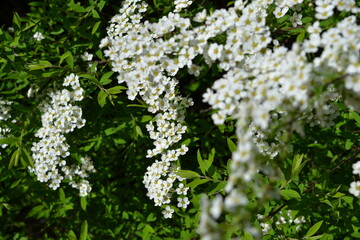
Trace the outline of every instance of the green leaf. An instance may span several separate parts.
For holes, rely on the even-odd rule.
[[[34,167],[33,160],[26,148],[21,148],[22,152],[22,158],[26,159],[29,166],[30,165],[33,169]]]
[[[86,210],[87,205],[87,201],[86,197],[81,197],[80,199],[80,203],[81,207],[85,212]]]
[[[121,86],[116,86],[108,89],[106,90],[111,94],[117,94],[123,92],[121,91],[128,88]]]
[[[143,134],[141,129],[140,126],[136,125],[135,128],[136,132],[138,136],[143,137]]]
[[[91,35],[92,33],[92,35],[96,33],[101,23],[101,21],[99,21],[95,23],[92,29]]]
[[[197,161],[198,161],[201,172],[205,175],[206,173],[206,168],[203,160],[201,156],[200,149],[198,149],[197,154]]]
[[[175,173],[179,176],[183,178],[190,179],[200,177],[200,175],[196,172],[189,170],[179,170]]]
[[[13,23],[15,24],[14,28],[15,26],[19,31],[21,28],[21,21],[19,16],[15,11],[13,18]]]
[[[360,117],[358,113],[353,111],[352,111],[348,114],[350,114],[350,119],[354,119],[359,125],[360,123]]]
[[[39,63],[36,63],[27,65],[27,68],[31,71],[36,70],[43,69],[51,67],[53,67],[53,66],[50,62],[41,60],[40,59]]]
[[[233,152],[237,150],[237,147],[235,143],[229,138],[227,138],[227,140],[228,148],[229,148],[231,152]]]
[[[150,213],[147,218],[146,221],[149,222],[155,221],[157,218],[154,213]]]
[[[98,19],[100,18],[100,16],[98,12],[94,9],[93,8],[91,13],[93,17],[93,18]]]
[[[294,190],[288,189],[290,190],[280,190],[279,192],[282,197],[286,200],[289,200],[295,198],[301,198],[300,194]]]
[[[13,166],[17,166],[18,164],[19,157],[20,155],[20,150],[22,149],[18,148],[12,155],[12,156],[9,163],[8,167],[10,170]]]
[[[59,198],[61,202],[64,202],[65,200],[65,193],[63,189],[61,187],[59,190]]]
[[[84,220],[84,222],[82,224],[80,232],[80,240],[86,240],[88,235],[88,225],[87,220]]]
[[[247,240],[254,240],[253,236],[249,233],[247,232],[245,232],[244,235],[244,239]]]
[[[186,187],[188,187],[192,189],[194,189],[199,185],[203,184],[210,181],[209,179],[196,178],[196,179],[186,185]]]
[[[66,62],[68,66],[72,69],[74,69],[74,59],[72,54],[70,53],[65,59]]]
[[[11,138],[0,138],[0,144],[7,144],[11,145],[16,143],[19,142],[19,139],[14,137],[9,137]]]
[[[70,9],[80,13],[83,12],[88,12],[88,10],[87,10],[78,3],[76,3],[75,5],[74,0],[71,0],[71,2],[67,4],[70,8]]]
[[[71,55],[71,52],[68,51],[64,53],[60,56],[59,65],[58,63],[59,67],[65,59]]]
[[[347,139],[345,145],[345,149],[347,150],[351,149],[351,148],[353,145],[354,143],[350,140],[352,139]]]
[[[294,157],[292,165],[292,169],[291,174],[292,172],[291,178],[293,178],[297,177],[302,169],[305,165],[306,162],[302,163],[302,162],[304,155],[302,154],[300,155],[298,154]]]
[[[68,234],[68,239],[71,240],[77,240],[76,234],[71,230],[70,230]]]
[[[103,107],[104,107],[105,103],[106,105],[106,100],[108,96],[108,94],[102,90],[100,91],[99,91],[97,99],[100,106]]]
[[[147,223],[143,229],[141,237],[145,240],[150,239],[151,232],[152,233],[154,233],[155,232],[153,228],[148,224]]]
[[[318,222],[311,227],[306,234],[305,237],[310,237],[314,235],[318,231],[321,226],[323,222],[324,221],[320,221]]]
[[[32,217],[36,215],[42,211],[43,211],[44,207],[44,205],[40,205],[36,206],[30,210],[26,216],[28,219],[28,217]]]
[[[100,85],[100,83],[97,78],[96,78],[93,76],[89,74],[80,74],[79,77],[81,77],[86,78],[90,80],[97,85]]]
[[[300,43],[304,40],[306,31],[302,31],[301,33],[297,35],[296,41],[299,43]]]
[[[110,79],[109,78],[115,73],[112,71],[109,72],[107,72],[101,77],[100,82],[101,85],[105,85],[113,81]]]
[[[203,164],[204,164],[205,171],[209,171],[208,170],[211,166],[213,162],[215,154],[215,148],[212,148],[210,153],[208,157],[208,160],[203,160]]]

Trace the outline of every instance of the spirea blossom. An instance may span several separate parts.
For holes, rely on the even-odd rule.
[[[89,157],[80,157],[81,166],[73,165],[69,165],[67,161],[70,154],[69,149],[70,145],[66,143],[66,134],[71,132],[78,128],[82,128],[85,124],[85,119],[82,118],[82,109],[73,103],[82,100],[84,91],[80,85],[78,75],[71,74],[65,78],[63,84],[64,87],[70,87],[70,91],[66,88],[59,90],[55,90],[48,92],[45,100],[41,103],[39,107],[42,114],[41,118],[42,126],[35,135],[41,141],[33,143],[32,152],[32,156],[34,160],[34,168],[30,168],[31,172],[35,173],[38,181],[48,183],[48,186],[54,190],[60,187],[61,182],[65,179],[69,179],[71,186],[79,190],[81,196],[86,196],[91,190],[90,184],[86,179],[91,172],[96,172],[92,163]]]
[[[177,90],[178,81],[175,77],[180,69],[187,68],[189,73],[198,76],[201,69],[193,62],[197,56],[201,56],[208,65],[216,64],[224,73],[203,96],[203,101],[207,103],[215,110],[212,116],[215,124],[223,124],[229,118],[236,121],[237,147],[232,156],[231,171],[225,190],[227,194],[224,199],[216,198],[213,210],[209,211],[211,205],[207,199],[202,200],[203,210],[198,232],[205,238],[211,238],[218,235],[215,218],[219,215],[220,208],[233,213],[250,203],[245,188],[260,170],[270,177],[280,175],[267,162],[285,148],[285,143],[280,139],[283,129],[274,138],[278,144],[271,145],[267,144],[267,135],[278,122],[293,122],[293,131],[301,133],[305,123],[319,125],[324,127],[333,124],[336,108],[332,103],[343,94],[337,91],[324,75],[342,75],[341,80],[349,94],[345,96],[345,103],[354,109],[359,108],[355,97],[360,92],[359,71],[360,30],[355,16],[346,17],[334,27],[323,31],[318,21],[308,27],[309,38],[300,43],[296,42],[290,47],[273,44],[278,40],[273,39],[267,24],[268,14],[273,14],[277,19],[291,13],[289,23],[296,27],[302,24],[302,15],[296,12],[301,9],[302,0],[268,0],[246,1],[238,0],[227,9],[217,9],[210,13],[204,10],[196,14],[194,19],[183,17],[175,10],[160,18],[158,22],[142,21],[142,13],[147,9],[147,4],[139,0],[125,1],[118,14],[113,17],[107,30],[107,35],[101,47],[109,46],[104,51],[104,55],[111,60],[113,71],[118,73],[118,84],[126,83],[128,87],[127,94],[129,99],[141,98],[148,106],[148,111],[155,115],[155,119],[145,126],[154,142],[154,148],[147,151],[147,158],[159,156],[147,170],[143,182],[148,191],[148,195],[158,206],[170,204],[174,193],[179,194],[182,179],[176,175],[177,169],[174,164],[187,150],[186,146],[179,147],[178,143],[186,130],[185,121],[185,112],[187,107],[193,104],[192,100],[180,96]],[[356,14],[359,10],[351,1],[339,1],[317,0],[315,4],[315,17],[320,20],[326,19],[332,15],[335,9],[349,11]],[[264,182],[257,181],[252,184],[259,198],[269,198],[277,195],[266,188]],[[314,97],[315,86],[324,86],[324,93]],[[214,38],[220,35],[227,35],[222,43],[214,42]],[[190,1],[176,1],[176,5],[186,6]],[[163,211],[165,217],[171,216],[171,207]],[[177,196],[179,205],[183,206],[184,196]],[[273,12],[269,12],[269,7],[273,3],[275,8]],[[309,52],[316,56],[311,60],[308,59]],[[192,20],[203,24],[192,26]],[[250,223],[247,230],[254,232]],[[307,113],[311,113],[311,118],[304,117]],[[291,146],[286,150],[291,152]]]
[[[33,37],[36,41],[40,41],[44,39],[45,38],[41,32],[36,32],[33,36]]]
[[[9,120],[11,117],[10,110],[11,112],[11,106],[13,103],[13,102],[6,100],[4,100],[0,99],[0,121],[4,122]],[[0,127],[0,139],[3,138],[7,137],[11,130],[10,128],[3,126],[5,127]],[[3,148],[5,148],[9,145],[7,144],[2,144],[0,146]]]

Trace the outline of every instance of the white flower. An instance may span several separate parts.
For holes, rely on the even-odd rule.
[[[285,6],[287,7],[279,8],[281,7],[276,7],[276,8],[273,13],[274,14],[276,18],[280,18],[284,16],[287,12],[289,9],[289,7]]]
[[[185,198],[177,198],[178,202],[177,206],[183,208],[187,208],[187,206],[188,206],[190,202],[187,197],[183,197]]]
[[[220,44],[220,45],[216,43],[214,43],[210,45],[208,52],[209,57],[214,61],[217,59],[220,59],[222,55],[223,51],[223,45]]]
[[[301,14],[297,14],[297,12],[294,12],[293,16],[290,18],[291,24],[292,22],[293,27],[297,27],[298,25],[302,25],[302,20],[301,22],[302,16]]]
[[[355,196],[358,197],[360,194],[360,181],[356,181],[358,182],[352,182],[350,185],[350,187],[349,192]]]
[[[171,206],[166,206],[165,210],[162,211],[162,213],[164,216],[164,218],[172,218],[172,215],[174,211],[175,210],[169,207]]]
[[[357,162],[352,165],[353,170],[353,174],[360,174],[360,161]]]
[[[40,40],[44,39],[44,37],[41,32],[36,32],[33,36],[34,39],[38,41],[42,41]]]
[[[210,211],[211,216],[215,219],[218,219],[220,216],[222,212],[223,208],[223,199],[221,195],[217,195],[213,200],[211,204]]]
[[[81,56],[84,61],[91,61],[93,57],[93,54],[89,54],[88,52],[83,52],[85,53]]]

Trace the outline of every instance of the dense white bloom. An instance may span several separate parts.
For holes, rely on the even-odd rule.
[[[83,90],[80,86],[78,75],[72,74],[64,78],[63,86],[72,86],[73,92],[66,89],[51,91],[47,94],[46,99],[39,105],[42,112],[42,126],[35,135],[41,141],[33,143],[32,154],[34,161],[34,168],[30,168],[30,172],[34,172],[39,182],[49,182],[49,187],[54,190],[60,187],[60,183],[65,179],[71,179],[70,185],[75,188],[79,189],[80,196],[86,196],[91,190],[88,180],[83,179],[88,177],[88,173],[95,172],[94,167],[89,157],[83,157],[80,159],[82,166],[71,165],[73,166],[68,166],[65,159],[70,155],[69,146],[66,142],[65,134],[71,132],[76,128],[80,128],[85,125],[85,121],[82,117],[82,109],[72,104],[73,102],[82,100],[83,94]],[[77,178],[82,180],[78,183],[76,182]]]

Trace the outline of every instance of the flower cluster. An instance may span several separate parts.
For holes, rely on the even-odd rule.
[[[34,168],[30,168],[30,171],[35,173],[39,182],[48,182],[51,189],[57,189],[62,181],[66,179],[70,181],[70,185],[74,188],[79,189],[80,196],[86,196],[91,190],[89,183],[86,179],[89,173],[96,171],[89,157],[81,157],[81,166],[74,165],[68,166],[66,159],[70,154],[69,146],[66,142],[65,134],[72,132],[76,128],[81,128],[85,125],[85,121],[82,117],[82,109],[72,103],[82,100],[84,91],[79,82],[79,76],[72,74],[64,78],[63,87],[71,86],[71,91],[65,88],[61,90],[51,91],[48,93],[46,99],[41,103],[39,107],[42,114],[42,126],[34,136],[40,138],[40,142],[34,142],[32,149],[32,156],[34,160]]]
[[[236,0],[232,8],[214,10],[211,14],[204,10],[197,13],[193,19],[183,17],[174,10],[154,23],[146,21],[142,22],[142,13],[146,11],[147,4],[138,0],[126,0],[119,14],[114,16],[108,28],[108,37],[101,42],[100,47],[109,46],[103,53],[111,60],[113,71],[118,72],[118,83],[126,82],[128,88],[127,93],[130,100],[140,97],[149,106],[148,110],[156,115],[155,121],[147,125],[150,136],[154,141],[155,148],[148,151],[147,158],[161,154],[161,160],[157,160],[149,167],[144,179],[144,183],[148,190],[148,196],[154,200],[156,205],[169,204],[170,200],[174,179],[182,180],[176,176],[176,169],[172,163],[178,159],[182,148],[172,149],[173,144],[177,143],[186,129],[182,124],[186,107],[192,104],[191,100],[178,96],[176,89],[177,83],[175,77],[180,69],[187,68],[189,73],[198,77],[201,69],[194,62],[195,57],[202,55],[207,65],[217,64],[225,73],[203,96],[203,100],[218,111],[211,115],[215,124],[222,124],[228,116],[237,121],[238,149],[232,154],[231,173],[225,189],[228,194],[224,200],[226,211],[236,211],[239,206],[248,205],[248,200],[244,189],[259,170],[270,176],[277,176],[276,171],[267,164],[268,159],[277,155],[278,150],[276,145],[266,145],[267,134],[277,123],[292,122],[292,130],[302,131],[303,123],[318,124],[323,127],[331,126],[336,115],[336,106],[332,103],[342,96],[348,106],[357,109],[360,91],[359,70],[360,30],[354,16],[346,17],[334,27],[323,31],[318,20],[307,28],[308,38],[301,43],[296,42],[290,47],[280,46],[277,40],[272,38],[267,22],[270,4],[275,4],[275,9],[272,13],[277,18],[283,17],[291,8],[292,14],[290,21],[294,28],[302,25],[302,15],[298,13],[303,7],[303,0],[264,0],[250,1]],[[332,15],[335,8],[355,13],[359,11],[352,1],[340,1],[317,0],[315,4],[316,18],[322,20]],[[253,184],[260,198],[274,196],[273,192],[269,193],[260,180]],[[347,92],[346,97],[333,86],[334,81],[342,81]],[[213,38],[221,34],[227,35],[223,43],[214,42]],[[176,1],[184,9],[191,1]],[[168,209],[163,211],[167,218],[171,216],[172,211]],[[322,93],[313,92],[318,86],[324,89]],[[278,135],[274,138],[283,146]],[[303,117],[311,111],[312,117]],[[286,130],[280,127],[279,135]],[[192,24],[192,20],[201,24]]]
[[[280,211],[276,221],[275,224],[278,229],[282,229],[284,225],[293,224],[295,225],[295,230],[297,233],[305,222],[306,224],[306,220],[304,216],[295,216],[297,215],[292,210],[289,210],[285,211]],[[269,232],[272,228],[270,223],[265,222],[261,222],[260,224],[262,228],[262,234],[265,235],[269,233]],[[260,222],[264,219],[264,215],[258,214],[257,217]]]
[[[360,39],[360,32],[354,16],[350,16],[339,22],[335,27],[322,32],[317,21],[308,28],[309,38],[302,44],[294,43],[291,49],[280,46],[260,52],[257,50],[244,60],[244,64],[231,67],[223,77],[215,82],[212,89],[208,89],[204,96],[204,100],[219,111],[213,114],[214,123],[219,124],[223,123],[228,115],[237,120],[238,150],[233,153],[232,171],[226,189],[231,197],[233,192],[243,195],[236,186],[245,186],[253,177],[257,173],[257,169],[263,169],[264,164],[258,156],[258,153],[276,153],[276,149],[261,149],[259,144],[254,141],[252,130],[254,127],[263,131],[268,131],[275,123],[271,120],[274,113],[282,118],[286,119],[292,116],[291,121],[295,119],[302,120],[302,113],[314,112],[313,117],[309,119],[324,127],[331,126],[333,119],[337,117],[336,108],[333,103],[339,98],[342,92],[336,92],[330,81],[343,81],[348,92],[352,93],[343,96],[348,106],[357,109],[356,100],[359,93],[359,47],[357,43]],[[308,61],[307,53],[318,52],[318,48],[322,50],[312,61]],[[325,86],[323,94],[317,95],[313,92],[314,87]],[[296,131],[301,131],[302,123],[298,121],[292,124],[297,127]],[[246,10],[249,5],[244,8],[242,17],[246,17]],[[339,76],[332,80],[330,76]],[[259,5],[257,9],[262,9]]]
[[[192,67],[191,61],[196,55],[194,48],[187,49],[187,42],[183,43],[181,48],[176,47],[179,41],[184,41],[184,36],[177,36],[165,42],[161,36],[177,29],[186,33],[190,21],[183,18],[177,13],[171,13],[163,18],[157,23],[141,22],[142,14],[147,8],[146,2],[134,1],[125,1],[118,15],[114,16],[108,29],[108,37],[102,41],[100,47],[109,46],[103,53],[112,60],[112,70],[119,73],[118,78],[119,85],[125,81],[128,87],[127,94],[129,99],[133,100],[138,96],[149,106],[147,111],[156,114],[155,121],[149,123],[146,127],[156,148],[148,150],[147,158],[161,155],[161,159],[149,166],[145,174],[143,183],[147,189],[149,198],[154,200],[156,207],[165,204],[171,204],[172,192],[179,195],[177,199],[179,207],[186,208],[190,201],[185,197],[187,188],[182,187],[184,183],[179,183],[177,188],[175,182],[185,180],[175,174],[177,170],[174,163],[180,156],[186,154],[188,149],[185,145],[173,148],[181,139],[187,128],[183,123],[185,116],[185,109],[193,104],[192,99],[179,96],[176,91],[177,81],[174,77],[180,68],[187,64]],[[190,1],[176,1],[177,10],[190,4]],[[171,211],[165,209],[163,212],[165,217],[172,217]],[[174,52],[179,53],[179,57],[173,58]]]
[[[1,100],[0,98],[0,121],[2,121],[4,122],[10,119],[11,117],[10,112],[11,108],[10,107],[12,104],[12,102],[7,100]],[[11,130],[7,127],[0,127],[0,138],[2,138],[6,137]],[[1,144],[2,149],[3,148],[5,148],[9,145],[5,144]]]

